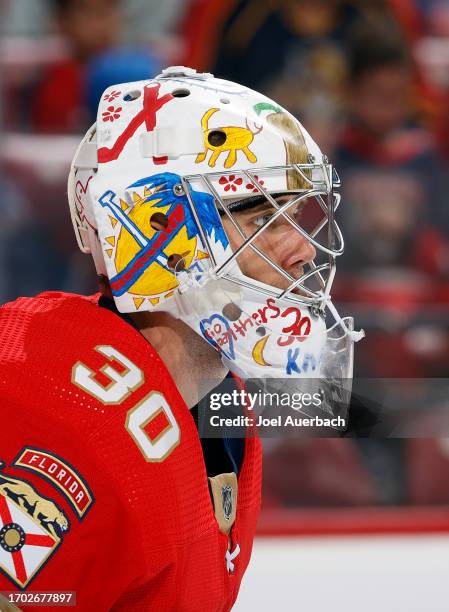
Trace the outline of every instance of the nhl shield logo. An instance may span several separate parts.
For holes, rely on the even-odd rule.
[[[35,488],[25,480],[9,477],[0,472],[0,569],[14,584],[23,589],[27,586],[56,550],[62,540],[62,532],[69,530],[69,522],[63,511],[59,509],[54,502],[38,494]]]
[[[222,506],[223,510],[224,517],[228,522],[230,519],[232,514],[233,508],[232,491],[232,487],[228,485],[221,487]]]

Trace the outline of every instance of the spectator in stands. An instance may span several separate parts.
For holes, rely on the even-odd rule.
[[[408,50],[403,41],[397,34],[379,26],[373,28],[359,22],[354,28],[350,43],[347,94],[347,120],[340,136],[334,160],[344,181],[348,169],[372,167],[406,170],[413,174],[427,196],[423,212],[428,222],[440,225],[447,219],[445,196],[447,189],[447,180],[432,134],[417,121],[412,93],[413,64]],[[346,212],[350,216],[351,212],[346,206]]]
[[[334,148],[335,137],[344,99],[342,89],[346,75],[346,49],[348,36],[355,21],[364,17],[370,21],[387,20],[390,28],[396,27],[386,2],[373,3],[366,0],[357,3],[344,0],[285,0],[274,3],[267,0],[192,0],[181,31],[185,41],[185,52],[181,62],[185,62],[263,91],[268,95],[277,99],[291,112],[302,120],[322,148],[328,151]]]
[[[350,164],[367,163],[394,166],[402,165],[432,152],[433,142],[430,134],[413,121],[411,88],[412,66],[408,50],[401,39],[396,33],[392,35],[386,28],[371,28],[366,24],[360,22],[354,29],[350,46],[347,90],[348,122],[340,140],[339,162]]]
[[[39,132],[53,133],[82,132],[94,121],[99,98],[107,87],[118,83],[150,78],[161,70],[160,60],[152,53],[136,49],[125,49],[117,46],[122,27],[120,17],[122,6],[120,0],[53,0],[59,28],[69,44],[70,57],[51,67],[32,93],[31,121],[32,127]]]
[[[185,59],[201,69],[211,69],[216,75],[240,82],[257,89],[264,89],[286,69],[287,61],[292,54],[298,56],[314,49],[323,42],[338,49],[343,46],[350,23],[364,10],[364,2],[353,3],[342,0],[282,0],[276,3],[265,0],[240,0],[236,3],[229,0],[193,0],[187,13],[181,33],[185,37],[186,45]]]
[[[345,188],[345,210],[342,214],[347,238],[347,255],[340,259],[344,269],[364,276],[368,270],[377,270],[377,274],[383,274],[386,269],[400,268],[436,276],[447,276],[449,272],[449,250],[447,238],[436,228],[427,222],[425,212],[426,203],[429,199],[419,179],[413,173],[402,170],[371,167],[346,173]]]
[[[84,66],[100,52],[113,48],[117,45],[121,28],[120,17],[120,0],[53,0],[57,27],[69,44],[70,56],[59,63],[50,67],[33,92],[31,110],[31,125],[36,131],[50,133],[83,131],[87,122],[85,114],[84,99]]]
[[[409,42],[413,43],[421,37],[429,34],[437,36],[447,36],[449,33],[449,7],[446,0],[389,0],[394,13],[401,24]]]
[[[345,204],[342,210],[346,250],[339,262],[341,273],[333,293],[335,300],[352,303],[349,308],[367,331],[366,339],[357,347],[356,375],[360,376],[421,378],[447,376],[447,355],[449,351],[449,331],[447,320],[440,317],[449,304],[449,239],[439,227],[434,226],[426,219],[425,208],[430,199],[419,179],[414,173],[396,169],[371,167],[347,172],[345,178]]]
[[[157,40],[162,36],[171,35],[184,15],[184,11],[188,8],[189,0],[130,0],[125,0],[122,4],[121,17],[125,19],[126,23],[122,24],[125,40],[133,43],[137,42],[145,44],[150,40]],[[4,0],[0,0],[0,8],[2,12],[0,24],[0,35],[8,37],[32,37],[41,38],[47,36],[53,28],[51,16],[54,12],[55,0]]]

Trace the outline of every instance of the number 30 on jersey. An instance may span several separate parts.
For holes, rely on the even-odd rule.
[[[166,399],[162,393],[153,390],[142,400],[127,412],[125,427],[142,453],[146,460],[150,462],[159,462],[164,460],[180,442],[180,428]],[[81,362],[77,362],[72,369],[72,382],[77,386],[106,405],[116,405],[121,403],[126,399],[144,383],[144,372],[119,351],[111,346],[102,345],[94,348],[97,352],[106,357],[107,363],[95,371]],[[146,430],[152,421],[163,413],[168,424],[155,438],[150,438]],[[104,384],[94,377],[101,372],[108,381]],[[120,364],[120,371],[114,366],[113,362]]]

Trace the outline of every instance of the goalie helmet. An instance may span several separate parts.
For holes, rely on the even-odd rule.
[[[360,336],[337,313],[330,298],[336,258],[343,252],[343,238],[334,216],[340,202],[337,174],[305,129],[290,113],[268,98],[241,85],[182,67],[171,67],[152,80],[116,85],[106,90],[100,102],[96,124],[89,129],[72,162],[68,188],[71,215],[80,250],[92,254],[98,274],[107,276],[118,311],[127,312],[166,310],[185,322],[220,353],[229,369],[246,378],[350,377],[352,370],[352,343]],[[274,257],[264,238],[281,226],[312,247],[313,256],[292,266],[284,265],[286,257]],[[260,209],[264,212],[245,225],[241,213]],[[326,330],[325,311],[330,310],[336,322]],[[281,247],[290,254],[295,243],[291,238]],[[252,273],[255,261],[259,262],[258,273]]]

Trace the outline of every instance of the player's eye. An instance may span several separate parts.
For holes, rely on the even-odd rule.
[[[264,225],[272,218],[273,214],[272,212],[262,215],[257,217],[252,220],[252,223],[257,227],[261,227]]]

